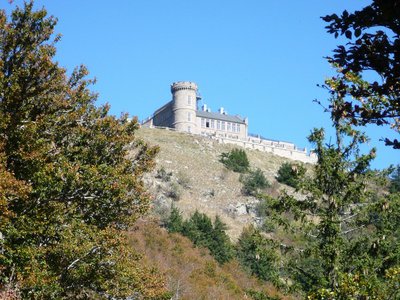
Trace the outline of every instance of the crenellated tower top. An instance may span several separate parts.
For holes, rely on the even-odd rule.
[[[197,83],[186,81],[180,81],[178,82],[174,82],[171,86],[171,93],[174,93],[175,91],[182,90],[195,90],[193,91],[197,92],[198,88],[196,84]]]

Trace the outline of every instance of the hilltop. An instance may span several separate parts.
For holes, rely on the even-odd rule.
[[[161,215],[167,215],[172,203],[182,211],[184,216],[188,216],[196,210],[206,214],[212,218],[217,214],[228,226],[228,233],[232,239],[236,240],[246,225],[260,221],[256,214],[257,199],[250,196],[244,196],[241,192],[242,185],[239,180],[240,175],[229,170],[219,161],[221,154],[236,148],[232,145],[220,144],[214,140],[206,137],[162,129],[141,128],[137,133],[138,136],[153,145],[157,145],[161,148],[156,160],[156,169],[151,173],[146,175],[145,181],[154,199],[154,210]],[[289,188],[280,184],[276,181],[275,177],[279,168],[287,159],[268,153],[255,150],[245,150],[252,167],[261,168],[271,185],[267,192],[275,196],[282,188]]]

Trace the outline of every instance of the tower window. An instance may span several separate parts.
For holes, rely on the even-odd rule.
[[[188,105],[192,105],[192,96],[190,95],[188,95]]]
[[[188,115],[188,120],[190,123],[191,119],[191,113],[189,111],[187,117]]]

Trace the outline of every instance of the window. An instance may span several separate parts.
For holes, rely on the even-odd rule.
[[[217,130],[220,130],[221,129],[221,125],[220,121],[217,121]]]
[[[191,105],[192,103],[192,99],[191,95],[188,95],[188,105]]]
[[[221,130],[224,131],[225,131],[225,123],[226,122],[222,121],[222,126]]]
[[[188,133],[191,133],[191,126],[188,126]]]
[[[232,125],[232,132],[236,132],[236,125],[234,122]]]
[[[237,124],[237,132],[240,132],[240,124]]]
[[[227,125],[227,131],[231,131],[231,123],[228,122]]]
[[[201,127],[204,128],[205,126],[205,119],[203,118],[201,118]]]
[[[214,129],[215,127],[214,120],[211,120],[211,128]]]
[[[192,113],[188,112],[188,120],[190,123],[191,119],[191,114]]]
[[[209,128],[210,126],[210,121],[208,118],[206,121],[206,128]]]

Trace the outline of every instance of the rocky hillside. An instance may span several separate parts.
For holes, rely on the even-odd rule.
[[[228,152],[235,147],[231,145],[221,144],[209,138],[160,129],[141,128],[137,135],[152,145],[157,145],[161,148],[157,159],[157,165],[154,172],[147,175],[145,179],[150,191],[154,197],[154,212],[167,216],[172,203],[182,211],[185,217],[198,210],[213,218],[215,215],[219,215],[228,226],[228,233],[233,240],[237,239],[245,225],[259,221],[256,215],[257,200],[253,197],[245,196],[241,193],[242,185],[239,180],[240,175],[229,170],[219,161],[221,153]],[[255,150],[245,150],[252,168],[260,168],[272,185],[267,192],[271,194],[277,194],[280,189],[289,187],[280,185],[275,179],[278,169],[287,159]]]

